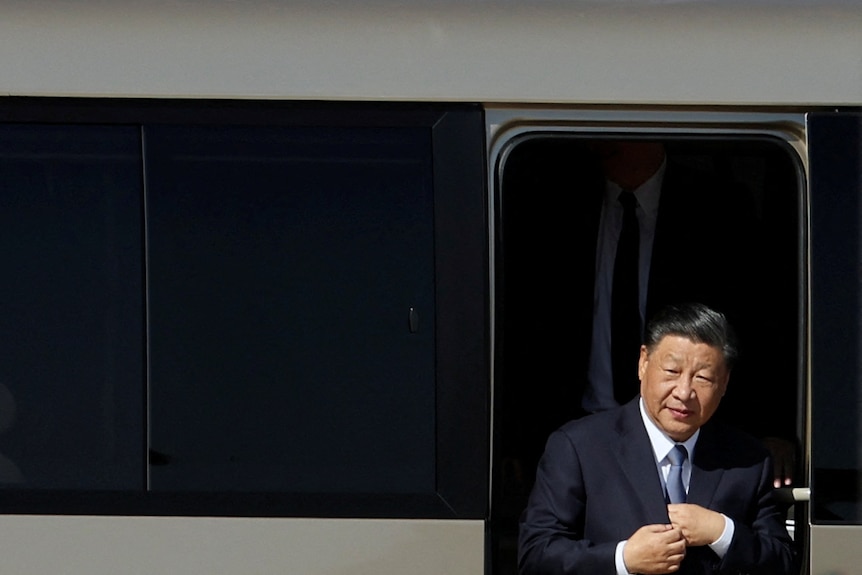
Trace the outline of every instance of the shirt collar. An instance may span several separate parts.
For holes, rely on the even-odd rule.
[[[667,159],[665,158],[657,171],[646,181],[640,186],[632,190],[637,200],[639,206],[648,217],[654,218],[658,211],[662,183],[667,164]],[[617,184],[607,179],[605,189],[605,201],[613,206],[622,188]]]
[[[677,443],[665,434],[653,421],[646,412],[643,397],[639,397],[639,410],[651,443],[652,448],[657,462],[662,462],[673,447]],[[693,460],[695,447],[701,429],[699,429],[688,439],[681,444],[687,448],[689,461]]]

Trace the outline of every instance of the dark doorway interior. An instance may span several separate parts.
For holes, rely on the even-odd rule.
[[[547,435],[567,420],[583,415],[579,395],[586,373],[586,354],[590,345],[596,228],[589,210],[604,187],[595,148],[596,137],[554,134],[537,134],[513,144],[504,160],[497,199],[496,323],[495,444],[491,522],[492,564],[494,575],[516,574],[517,519],[526,502]],[[738,303],[726,310],[740,331],[742,359],[732,375],[730,387],[718,414],[762,437],[779,436],[798,443],[801,378],[800,339],[801,328],[800,219],[802,180],[800,168],[787,147],[776,140],[763,138],[663,137],[668,161],[698,170],[721,184],[733,180],[741,183],[748,196],[733,199],[740,204],[723,214],[693,200],[690,210],[677,210],[672,217],[680,235],[672,244],[676,258],[698,258],[701,273],[678,273],[673,265],[655,271],[677,297],[706,293],[696,287],[716,286],[716,302],[729,290],[738,290]],[[750,233],[742,230],[736,218],[744,212],[750,217]],[[781,354],[770,354],[762,346],[766,343]],[[687,192],[697,197],[697,185]]]

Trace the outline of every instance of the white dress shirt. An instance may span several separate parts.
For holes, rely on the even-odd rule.
[[[670,466],[667,455],[676,443],[659,429],[646,412],[642,397],[639,401],[640,413],[650,440],[653,451],[660,480],[665,485]],[[720,537],[708,546],[720,557],[724,557],[729,547],[734,533],[734,522],[722,513],[725,523],[725,527]],[[700,432],[699,428],[689,439],[682,443],[685,447],[689,455],[683,464],[683,482],[687,493],[688,492],[691,478],[692,461],[695,453],[696,443]],[[630,575],[623,560],[623,550],[627,539],[617,544],[615,558],[617,575]]]
[[[582,400],[582,407],[588,412],[602,411],[618,405],[614,398],[611,353],[611,301],[614,263],[617,245],[622,226],[623,210],[618,198],[622,188],[614,182],[607,181],[602,205],[597,240],[596,265],[593,305],[593,331],[586,386]],[[639,225],[639,306],[642,326],[644,321],[649,273],[661,188],[666,166],[666,159],[655,174],[638,188],[632,190],[637,201],[636,213]]]

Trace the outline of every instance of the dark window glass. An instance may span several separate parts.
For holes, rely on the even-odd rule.
[[[483,120],[479,107],[16,99],[0,102],[0,118],[20,120],[0,125],[0,307],[0,483],[0,506],[4,513],[354,517],[485,517],[488,490],[487,233],[485,217]]]
[[[225,128],[160,128],[146,129],[151,381],[150,446],[168,459],[150,468],[150,487],[154,490],[209,490],[396,493],[429,491],[434,488],[435,403],[434,398],[434,251],[430,139],[425,129]],[[419,318],[418,329],[409,330],[410,309]]]
[[[143,315],[141,231],[142,185],[139,130],[128,128],[116,128],[0,125],[0,317],[0,452],[0,481],[11,487],[66,489],[136,489],[143,488],[145,463],[141,448],[144,443],[143,391]]]
[[[813,523],[841,523],[862,524],[862,446],[860,442],[860,388],[862,384],[859,367],[862,308],[859,296],[859,273],[862,257],[860,246],[860,196],[862,192],[862,116],[836,113],[813,115],[810,121],[811,239],[811,306],[812,447],[811,511]]]

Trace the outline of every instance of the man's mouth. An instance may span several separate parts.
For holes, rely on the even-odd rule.
[[[673,417],[678,418],[685,418],[689,416],[692,412],[684,407],[672,407],[668,406],[667,408],[671,413]]]

